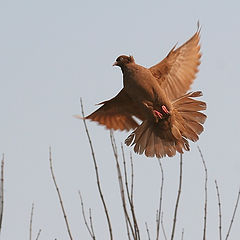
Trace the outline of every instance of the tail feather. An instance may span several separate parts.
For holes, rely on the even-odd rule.
[[[141,137],[138,139],[136,139],[136,144],[134,148],[134,150],[140,154],[142,154],[144,151],[148,143],[150,134],[148,133],[150,133],[150,129],[148,128],[147,128],[144,133],[145,134],[141,134]],[[142,144],[139,144],[140,143]]]
[[[192,111],[193,112],[181,112],[181,116],[185,119],[183,120],[190,121],[194,121],[198,122],[202,124],[204,123],[207,117],[206,115],[200,112],[196,112]]]
[[[206,110],[206,103],[201,101],[190,99],[192,100],[188,100],[188,97],[183,103],[182,101],[185,99],[181,100],[181,102],[180,103],[176,104],[175,105],[175,106],[178,110],[180,113],[181,111],[184,112],[199,111]]]
[[[167,119],[163,119],[157,122],[153,119],[149,119],[142,122],[142,124],[133,131],[124,142],[128,145],[135,145],[133,150],[137,153],[141,154],[145,152],[145,155],[149,157],[153,157],[155,156],[159,158],[166,156],[173,157],[177,152],[182,153],[190,150],[188,139],[194,142],[198,140],[200,135],[204,129],[202,125],[206,119],[206,115],[198,111],[206,110],[206,102],[196,100],[192,98],[203,96],[201,95],[203,94],[199,91],[189,93],[175,100],[172,104],[172,109],[170,115]]]
[[[142,125],[141,124],[141,129],[140,127],[138,128],[134,131],[135,133],[135,143],[141,142],[140,141],[140,140],[142,136],[145,132],[147,129],[146,123],[144,121]]]
[[[162,139],[161,140],[158,136],[154,135],[154,148],[156,156],[159,158],[163,157],[164,153],[164,145]]]
[[[189,121],[187,122],[189,126],[193,131],[199,135],[203,132],[204,128],[203,127],[200,123],[193,121]]]
[[[131,133],[125,141],[125,144],[129,146],[130,145],[135,145],[133,150],[137,153],[141,154],[145,151],[145,155],[149,157],[153,157],[155,156],[159,158],[166,156],[170,157],[175,155],[176,153],[176,142],[174,137],[169,128],[169,130],[165,130],[161,129],[161,127],[160,123],[157,124],[152,121],[146,120],[134,131]]]
[[[154,157],[155,153],[155,148],[154,139],[155,133],[154,135],[153,129],[151,129],[151,133],[150,134],[148,143],[146,147],[145,152],[146,156],[153,157]]]
[[[184,145],[182,142],[178,142],[176,145],[176,149],[179,153],[183,153]]]
[[[195,133],[195,129],[193,130],[189,125],[185,125],[185,129],[182,133],[182,137],[183,136],[188,139],[194,142],[198,140],[199,138],[196,132]]]
[[[180,131],[183,136],[193,141],[197,141],[199,138],[198,134],[199,136],[203,131],[204,129],[202,125],[205,121],[207,116],[199,111],[205,110],[206,108],[206,103],[202,101],[199,101],[192,98],[203,96],[201,91],[196,91],[198,92],[191,92],[177,99],[173,102],[173,106],[175,110],[176,108],[176,113],[177,117],[175,118],[178,126],[181,125],[179,128]]]
[[[198,136],[196,132],[187,124],[188,122],[183,119],[181,115],[180,115],[178,111],[174,111],[175,119],[174,117],[173,123],[174,121],[173,126],[175,126],[180,132],[181,136],[183,136],[188,139],[189,139],[194,142],[198,140]]]
[[[166,143],[165,141],[164,148],[164,152],[166,152],[169,157],[171,157],[175,155],[176,153],[176,144],[172,144],[172,142],[167,141]]]
[[[146,134],[142,135],[142,143],[143,144],[139,145],[139,154],[142,154],[145,150],[148,144],[151,133],[152,132],[150,128],[147,128],[145,133]]]
[[[172,133],[175,138],[179,140],[182,138],[181,132],[178,130],[180,129],[175,126],[177,125],[173,125],[172,128]]]

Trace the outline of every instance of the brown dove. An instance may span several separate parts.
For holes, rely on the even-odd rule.
[[[172,157],[178,152],[183,154],[183,150],[190,151],[188,139],[194,142],[199,139],[199,134],[204,130],[202,125],[205,121],[207,116],[200,111],[206,110],[206,103],[195,99],[196,98],[202,96],[202,92],[198,91],[194,92],[187,92],[196,76],[200,62],[200,47],[199,43],[200,37],[200,31],[198,27],[197,32],[185,43],[177,49],[173,48],[163,60],[150,68],[146,68],[135,63],[133,56],[128,56],[122,55],[118,57],[113,65],[120,67],[123,75],[123,88],[115,97],[109,100],[102,102],[102,106],[86,118],[106,126],[107,129],[122,130],[134,130],[125,141],[126,145],[133,145],[135,152],[140,154],[144,153],[148,157],[156,157],[160,158],[166,156]],[[142,121],[140,126],[136,118]]]

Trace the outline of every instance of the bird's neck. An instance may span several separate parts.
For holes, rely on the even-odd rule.
[[[127,71],[128,73],[128,68],[124,65],[125,66],[121,66],[121,70],[124,75]]]
[[[125,65],[121,66],[122,73],[125,74],[131,72],[131,68],[132,70],[131,66],[133,65],[130,64]]]

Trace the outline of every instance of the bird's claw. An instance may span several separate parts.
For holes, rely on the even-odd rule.
[[[163,114],[157,111],[158,110],[153,110],[154,114],[155,114],[161,119],[163,119]]]
[[[169,114],[169,112],[165,105],[163,105],[161,106],[162,110],[166,113],[164,114]]]
[[[159,120],[157,119],[163,119],[167,117],[170,113],[166,106],[164,104],[163,106],[162,104],[161,109],[160,111],[156,110],[153,110],[154,115],[157,121]]]

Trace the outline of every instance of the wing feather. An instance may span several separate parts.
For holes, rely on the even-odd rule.
[[[107,101],[102,102],[103,105],[94,112],[86,117],[86,119],[91,119],[89,120],[95,121],[102,125],[105,125],[107,129],[122,130],[126,130],[135,129],[139,124],[133,119],[133,115],[134,116],[142,120],[144,119],[144,118],[139,109],[125,91],[122,89],[115,97]]]
[[[158,81],[161,86],[165,91],[170,100],[174,100],[179,97],[186,93],[189,89],[195,78],[198,71],[198,67],[200,64],[200,57],[201,57],[199,41],[200,41],[200,31],[199,26],[197,32],[185,43],[181,46],[175,50],[175,46],[169,53],[166,58],[165,58],[159,63],[151,67],[150,70],[155,77],[156,77]]]

